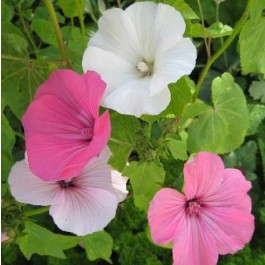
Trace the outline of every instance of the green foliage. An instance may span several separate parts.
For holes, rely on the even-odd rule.
[[[116,113],[111,114],[111,127],[112,125],[111,137],[109,141],[109,146],[111,150],[112,155],[109,161],[110,165],[112,165],[116,170],[122,171],[128,160],[128,159],[136,144],[137,134],[140,129],[140,125],[139,121],[135,118],[131,116],[127,116]]]
[[[204,28],[202,24],[196,23],[189,23],[187,24],[188,26],[186,31],[185,34],[187,37],[191,37],[198,38],[198,37],[203,38],[218,38],[231,35],[233,29],[231,27],[220,22],[216,22],[207,28]]]
[[[249,89],[249,92],[253,99],[258,100],[262,101],[261,102],[261,103],[265,103],[265,81],[253,81]]]
[[[64,235],[55,234],[48,230],[34,223],[27,221],[25,225],[24,233],[27,234],[22,237],[20,237],[18,241],[20,249],[26,258],[30,259],[33,254],[36,253],[40,255],[48,255],[61,258],[65,258],[63,250],[71,248],[78,244],[78,237],[62,236]]]
[[[126,166],[123,172],[123,175],[129,177],[131,182],[134,194],[134,202],[137,207],[141,209],[148,210],[150,200],[151,200],[156,192],[161,188],[161,184],[164,182],[165,174],[163,167],[160,165],[158,165],[154,162],[133,162],[128,166]]]
[[[245,23],[241,32],[239,40],[240,48],[241,63],[242,69],[245,74],[256,72],[265,74],[265,45],[264,41],[265,37],[265,20],[263,16],[262,11],[265,7],[265,0],[257,1],[259,0],[252,0],[250,7],[250,20]]]
[[[89,260],[93,261],[100,258],[105,260],[111,263],[110,257],[112,253],[113,242],[112,238],[108,233],[104,231],[99,231],[101,232],[96,232],[90,235],[85,236],[80,240],[81,244],[85,249],[87,257]]]
[[[248,130],[247,135],[252,135],[256,133],[257,133],[258,130],[262,121],[265,119],[265,105],[261,105],[255,104],[257,105],[248,105],[249,115],[249,126]]]
[[[242,143],[246,134],[249,120],[246,102],[244,95],[241,89],[234,81],[233,77],[229,73],[225,73],[220,77],[214,79],[212,87],[212,96],[213,106],[207,106],[201,103],[195,103],[187,106],[183,115],[186,119],[196,117],[188,128],[188,149],[191,152],[197,152],[203,150],[218,153],[226,153],[233,150]]]
[[[164,0],[163,3],[173,6],[174,8],[180,12],[185,19],[198,19],[198,17],[189,5],[183,0]],[[162,1],[156,0],[153,2],[160,2]]]
[[[84,10],[85,2],[84,0],[70,0],[66,1],[62,0],[58,0],[58,4],[62,9],[63,11],[65,16],[71,18],[81,15],[82,17],[83,15]]]

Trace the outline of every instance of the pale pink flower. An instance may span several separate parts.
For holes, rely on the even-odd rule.
[[[15,164],[12,169],[8,180],[11,192],[15,199],[23,203],[46,206],[51,205],[49,212],[57,226],[62,230],[70,232],[79,235],[86,235],[103,229],[115,216],[118,203],[125,199],[127,193],[126,186],[127,178],[122,177],[120,173],[116,171],[112,171],[107,162],[110,156],[109,148],[105,148],[98,157],[95,157],[90,160],[79,176],[67,181],[62,180],[58,181],[44,181],[35,176],[29,169],[27,162],[23,160]]]
[[[1,243],[5,242],[5,241],[9,240],[9,237],[7,233],[5,232],[1,232]]]
[[[184,174],[185,182],[183,190],[184,194],[170,188],[164,188],[157,192],[150,205],[148,216],[152,237],[155,243],[160,244],[166,244],[172,241],[173,247],[173,255],[174,265],[212,265],[217,263],[218,258],[218,254],[232,254],[243,248],[245,244],[249,242],[252,236],[254,229],[254,218],[251,214],[251,201],[247,193],[251,189],[251,184],[245,178],[239,170],[229,168],[225,169],[222,161],[219,156],[211,153],[204,152],[200,152],[194,159],[186,163],[184,167]]]
[[[46,82],[41,85],[37,91],[34,100],[29,106],[23,118],[23,124],[25,131],[26,147],[30,169],[35,175],[44,180],[62,180],[69,179],[78,175],[90,159],[100,153],[107,144],[111,130],[109,114],[106,110],[99,118],[99,106],[105,90],[105,84],[96,72],[90,72],[80,75],[70,70],[58,70],[53,73]]]

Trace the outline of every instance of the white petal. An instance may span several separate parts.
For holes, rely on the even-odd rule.
[[[196,63],[197,52],[195,47],[191,40],[187,38],[184,38],[180,41],[170,49],[162,53],[157,56],[154,68],[154,73],[151,84],[150,92],[150,96],[154,95],[162,91],[164,82],[168,84],[177,81],[181,77],[185,75],[189,75],[194,68]]]
[[[115,194],[103,189],[97,188],[89,188],[76,187],[65,190],[65,199],[63,203],[57,204],[52,205],[50,209],[50,213],[54,220],[57,226],[62,230],[66,231],[71,232],[80,236],[93,233],[100,230],[104,229],[107,225],[115,216],[116,211],[118,203],[117,198]]]
[[[122,176],[118,171],[114,170],[112,170],[111,173],[111,179],[113,188],[115,193],[117,197],[119,202],[123,201],[126,197],[128,193],[128,192],[126,189],[126,184],[128,180],[128,178],[126,177],[122,177]]]
[[[109,159],[111,154],[110,150],[107,146],[100,154],[98,157],[94,157],[88,164],[79,177],[75,179],[75,184],[80,187],[85,188],[85,187],[90,188],[92,187],[106,190],[113,194],[116,194],[118,202],[120,202],[125,199],[128,193],[126,189],[126,183],[128,179],[126,177],[122,177],[120,173],[116,171],[111,169],[111,168],[107,163]]]
[[[82,64],[85,73],[88,70],[93,70],[100,74],[102,78],[107,84],[107,89],[105,93],[105,96],[109,94],[114,89],[123,84],[132,80],[136,78],[141,75],[140,74],[136,67],[136,61],[134,65],[127,62],[127,61],[115,54],[97,47],[93,46],[88,46],[84,54]]]
[[[115,90],[109,95],[104,99],[104,105],[109,108],[113,109],[123,114],[133,115],[139,117],[143,114],[156,115],[163,111],[168,105],[170,101],[171,96],[168,88],[165,86],[162,92],[150,98],[149,92],[150,82],[150,78],[141,78],[127,83],[121,86]]]
[[[142,54],[144,58],[148,61],[154,59],[155,55],[162,52],[171,47],[179,41],[182,37],[185,30],[185,24],[184,20],[179,12],[174,8],[168,5],[161,4],[157,4],[152,2],[141,2],[139,3],[135,3],[126,9],[125,11],[129,16],[136,29],[140,43]]]
[[[113,8],[108,10],[104,12],[102,17],[99,19],[98,23],[99,31],[91,39],[88,45],[98,47],[102,49],[116,54],[131,63],[134,63],[135,58],[140,56],[140,47],[135,28],[127,14],[121,9],[117,8]]]
[[[60,188],[57,182],[45,182],[40,179],[31,172],[25,160],[21,160],[23,161],[16,162],[12,168],[9,177],[8,181],[10,188],[12,194],[17,201],[24,203],[28,203],[34,205],[43,205],[43,206],[52,204],[52,203],[61,201],[62,199],[60,192]]]

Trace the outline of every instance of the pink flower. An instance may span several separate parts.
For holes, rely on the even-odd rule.
[[[106,85],[96,72],[90,72],[80,75],[70,70],[58,70],[51,75],[47,81],[40,86],[36,93],[34,101],[30,104],[23,118],[23,124],[25,131],[26,143],[26,147],[30,169],[35,175],[44,180],[66,180],[79,175],[83,168],[91,158],[99,154],[106,145],[109,138],[111,128],[108,110],[99,117],[99,106],[105,90]]]
[[[110,156],[109,148],[105,148],[98,157],[92,158],[83,170],[80,175],[70,180],[50,181],[44,181],[35,176],[29,169],[28,165],[25,160],[20,161],[15,164],[10,172],[9,183],[11,192],[15,199],[23,203],[46,206],[51,205],[49,212],[57,226],[62,230],[74,233],[78,235],[86,235],[103,229],[115,216],[118,203],[125,199],[127,193],[126,186],[127,178],[122,177],[120,173],[116,171],[112,171],[107,162]]]
[[[5,242],[5,241],[9,240],[9,237],[7,233],[5,232],[1,232],[1,243]]]
[[[186,163],[184,167],[184,175],[185,181],[183,194],[173,189],[167,188],[162,189],[157,193],[152,201],[148,212],[148,216],[152,237],[155,243],[162,244],[173,243],[173,255],[174,265],[212,265],[217,263],[218,258],[218,254],[234,253],[243,248],[245,244],[249,242],[252,236],[254,229],[254,218],[251,214],[251,202],[250,198],[247,194],[251,187],[250,182],[246,180],[240,171],[235,169],[225,169],[222,160],[217,155],[205,152],[200,152],[194,159]]]

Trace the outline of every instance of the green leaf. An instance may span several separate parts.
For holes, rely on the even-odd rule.
[[[261,123],[265,118],[265,105],[248,105],[249,113],[249,126],[248,130],[247,135],[251,135],[255,134],[258,130],[259,126]]]
[[[76,17],[80,15],[83,15],[84,12],[85,2],[84,0],[66,0],[68,1],[62,0],[58,0],[58,4],[62,9],[65,16],[71,18]]]
[[[185,36],[189,37],[198,38],[198,37],[203,38],[218,38],[226,36],[228,36],[232,33],[233,29],[231,27],[220,22],[215,22],[215,23],[210,26],[211,27],[205,28],[201,25],[203,24],[195,23],[187,23],[187,28],[185,32]]]
[[[249,91],[249,92],[253,99],[258,100],[259,100],[263,103],[265,103],[265,81],[253,81],[250,86]]]
[[[239,146],[244,140],[248,128],[249,118],[245,97],[241,89],[234,81],[233,77],[229,73],[224,73],[221,77],[215,78],[212,85],[212,96],[213,106],[206,107],[205,105],[200,105],[200,115],[198,112],[198,117],[194,119],[188,129],[188,150],[191,152],[197,152],[203,150],[222,154],[233,150]],[[188,114],[184,112],[183,116],[185,117],[195,115],[194,106],[191,112],[190,107],[187,108]],[[205,107],[205,111],[202,110],[201,106]]]
[[[4,114],[2,112],[1,117],[1,124],[2,126],[1,135],[2,142],[1,146],[2,164],[1,170],[2,178],[2,182],[6,180],[9,174],[11,168],[14,162],[13,159],[12,154],[12,150],[15,143],[15,135],[11,127],[10,126],[8,121]]]
[[[90,235],[85,236],[81,238],[81,244],[85,249],[87,257],[89,260],[93,261],[97,259],[103,259],[111,263],[110,256],[111,258],[113,243],[112,237],[106,232],[104,231],[100,231],[94,233]]]
[[[33,98],[35,91],[40,84],[42,82],[46,79],[51,70],[49,64],[46,63],[46,61],[36,60],[30,60],[29,55],[27,49],[27,43],[24,38],[18,35],[12,33],[10,34],[3,34],[2,37],[2,95],[5,99],[7,104],[11,109],[14,114],[20,119],[28,105]]]
[[[162,166],[157,165],[155,162],[133,162],[128,166],[126,166],[123,172],[123,175],[129,177],[132,185],[134,197],[134,202],[137,207],[141,209],[148,210],[150,200],[152,199],[154,195],[161,187],[164,181],[165,176],[165,172]]]
[[[1,4],[1,10],[2,14],[1,19],[2,22],[10,22],[14,15],[14,11],[10,6],[6,4],[2,1]]]
[[[111,127],[112,125],[111,137],[109,141],[109,146],[111,150],[112,155],[109,161],[110,165],[112,165],[116,170],[122,171],[127,162],[130,155],[135,146],[135,142],[137,141],[137,134],[141,127],[139,121],[135,118],[131,116],[122,115],[114,112],[111,116]]]
[[[197,19],[199,18],[189,5],[183,0],[164,0],[163,3],[166,4],[173,6],[174,8],[180,12],[185,19]],[[156,0],[156,2],[160,2],[162,1]]]
[[[184,131],[180,133],[181,140],[180,138],[180,140],[172,138],[167,138],[167,146],[173,157],[177,160],[187,160],[188,157],[187,152],[187,133]]]
[[[25,228],[23,232],[27,235],[21,237],[18,239],[19,247],[25,257],[29,260],[33,254],[46,255],[52,256],[60,258],[65,258],[63,250],[71,248],[77,245],[79,241],[79,238],[74,236],[66,236],[53,233],[45,228],[38,225],[29,221],[25,221]]]
[[[55,47],[58,48],[58,44],[55,31],[54,30],[53,26],[50,20],[44,19],[34,18],[31,25],[32,28],[36,33],[42,41]]]
[[[242,68],[244,74],[253,73],[253,72],[265,74],[265,41],[264,43],[265,35],[265,17],[261,17],[254,21],[250,20],[246,22],[241,31],[239,39],[240,49],[241,64]]]
[[[264,139],[259,138],[258,141],[259,149],[261,157],[262,167],[264,178],[265,181],[265,143]]]
[[[220,22],[216,22],[206,29],[206,31],[208,34],[207,38],[208,37],[213,38],[218,38],[231,35],[231,34],[233,30],[231,27]]]

